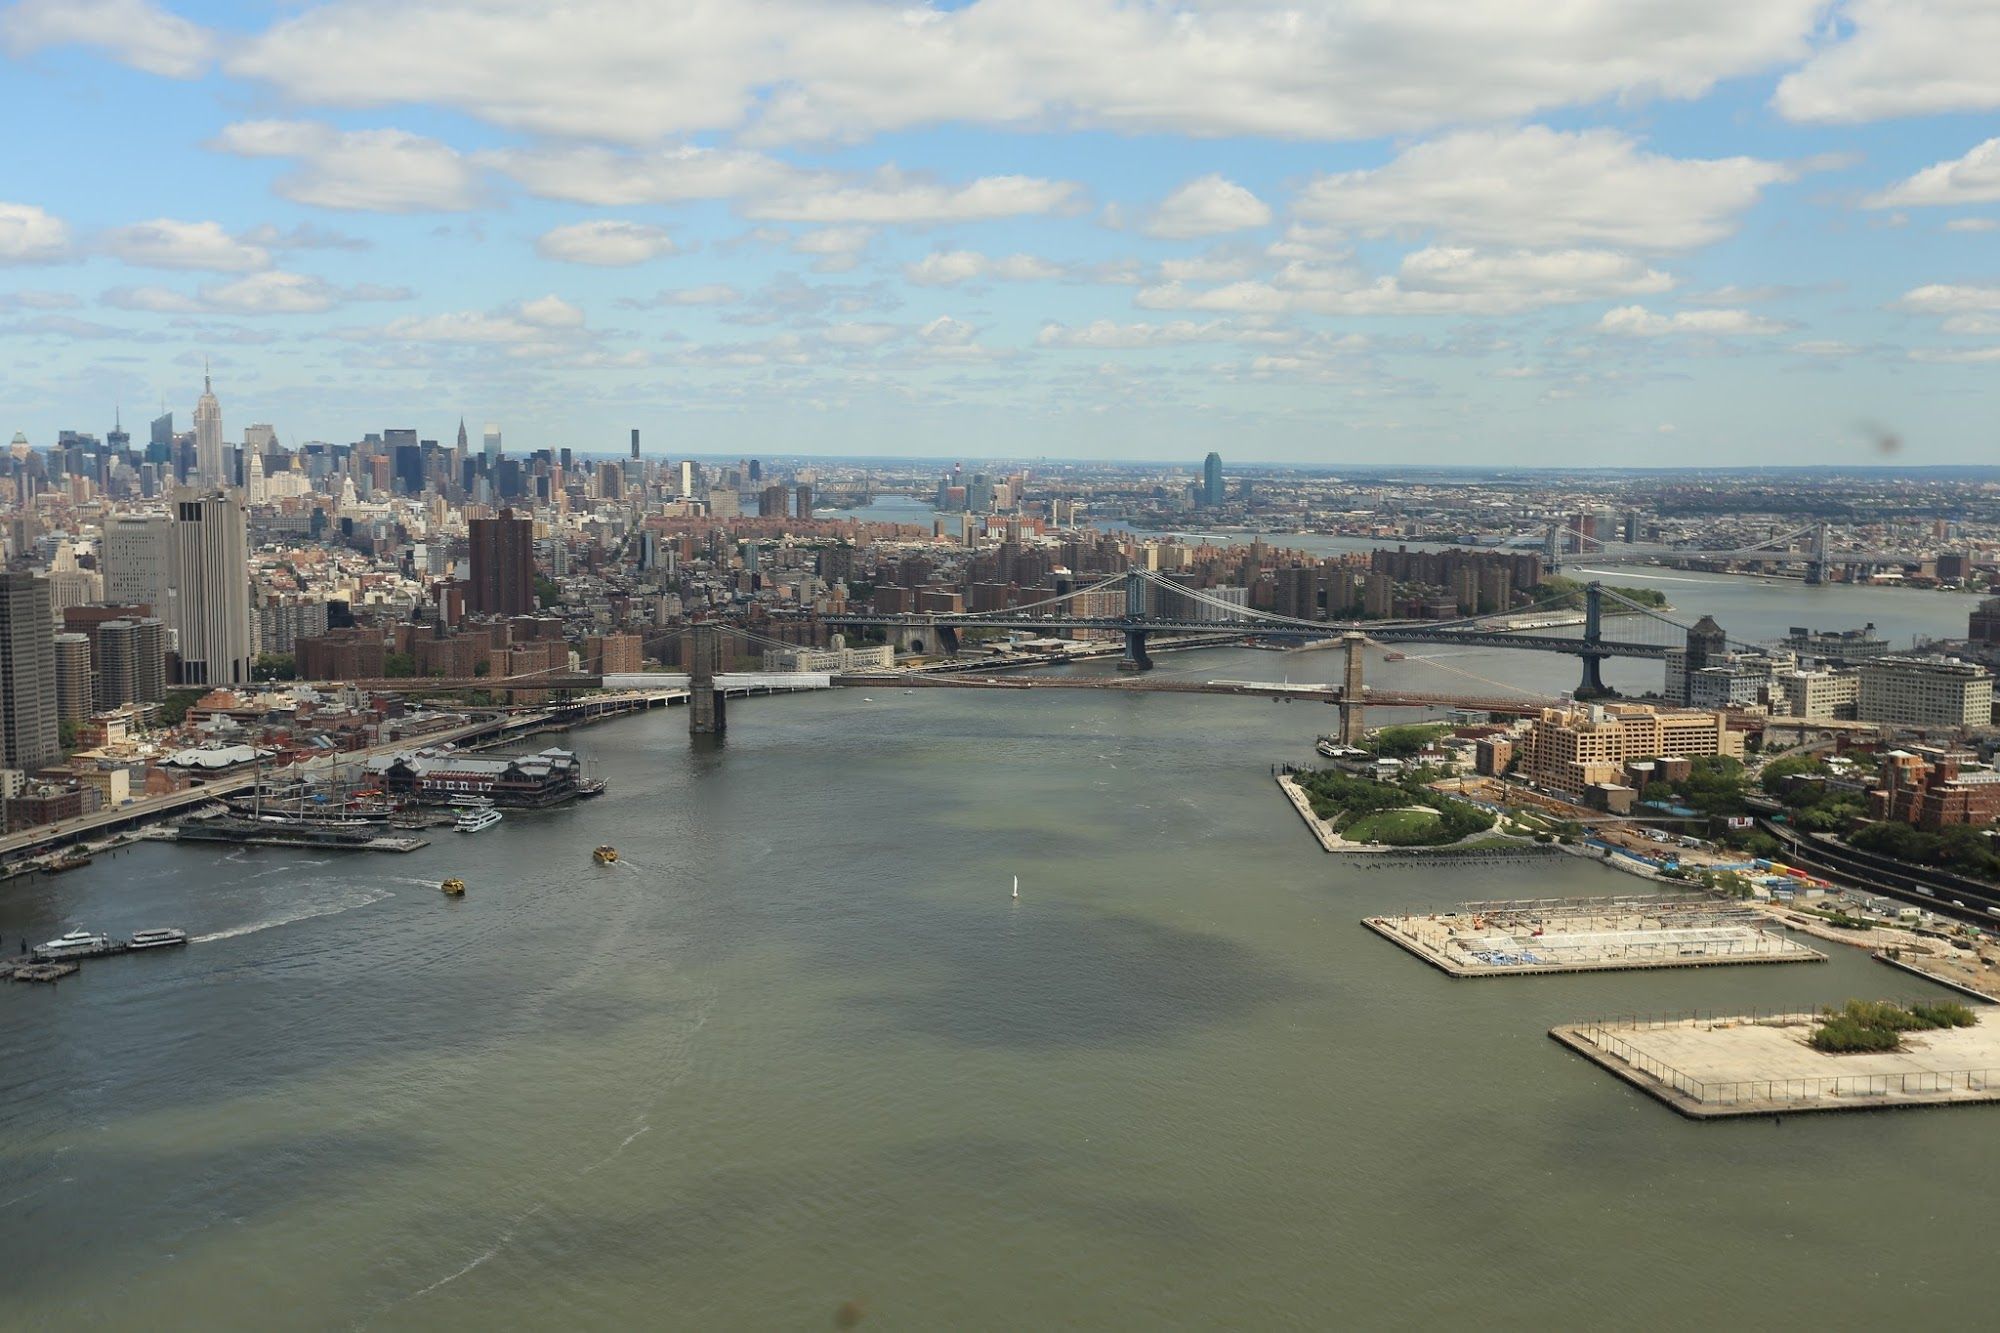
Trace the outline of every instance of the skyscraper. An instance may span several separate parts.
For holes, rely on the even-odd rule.
[[[100,709],[117,707],[128,703],[153,703],[166,696],[165,661],[165,627],[157,617],[111,619],[96,627],[96,702]]]
[[[93,709],[92,662],[89,637],[85,634],[65,632],[53,635],[58,723],[86,718]]]
[[[679,494],[681,498],[693,498],[696,494],[699,478],[699,472],[696,464],[690,460],[681,460],[678,466],[679,474]]]
[[[456,438],[456,454],[455,463],[462,464],[469,456],[469,441],[467,429],[463,416],[460,421]]]
[[[511,509],[505,509],[495,518],[469,521],[470,574],[468,610],[476,614],[514,615],[531,613],[536,605],[533,554],[533,524],[529,518],[516,518]]]
[[[146,461],[170,468],[174,458],[174,441],[173,418],[169,411],[151,421],[149,432],[149,442],[146,454]]]
[[[1204,460],[1201,504],[1208,508],[1221,508],[1225,498],[1222,460],[1218,452],[1210,452]]]
[[[103,557],[106,600],[121,605],[145,604],[169,626],[176,625],[174,521],[166,514],[131,514],[113,518],[103,529]]]
[[[630,455],[633,460],[639,460],[641,455],[640,438],[640,432],[638,428],[632,428],[630,439]]]
[[[230,483],[225,473],[221,411],[218,400],[212,391],[211,379],[205,367],[203,392],[194,409],[196,460],[195,484],[201,488],[221,487]]]
[[[60,758],[52,599],[50,588],[43,578],[23,572],[0,573],[0,767],[32,774]]]
[[[179,643],[183,683],[216,686],[248,683],[252,678],[253,643],[250,630],[246,527],[242,507],[224,491],[177,501],[174,531]]]
[[[501,430],[499,424],[487,423],[483,431],[483,454],[489,470],[499,461],[502,451]]]

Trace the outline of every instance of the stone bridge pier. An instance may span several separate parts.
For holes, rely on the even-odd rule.
[[[932,621],[920,621],[897,626],[893,634],[893,645],[898,656],[913,655],[958,657],[961,643],[958,628],[950,625],[942,625]]]

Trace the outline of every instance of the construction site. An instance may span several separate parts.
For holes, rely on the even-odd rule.
[[[1689,895],[1603,898],[1506,900],[1464,903],[1455,911],[1422,915],[1369,917],[1363,925],[1455,978],[1467,978],[1742,964],[1825,961],[1826,955],[1777,929],[1758,909]]]

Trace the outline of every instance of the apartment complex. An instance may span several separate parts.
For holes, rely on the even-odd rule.
[[[1993,677],[1984,667],[1954,658],[1887,655],[1871,659],[1860,664],[1857,713],[1860,720],[1911,725],[1961,727],[1990,725],[1992,718]]]
[[[1690,758],[1718,755],[1740,759],[1743,754],[1743,733],[1730,731],[1722,712],[1657,709],[1648,705],[1612,704],[1544,709],[1519,742],[1519,774],[1530,781],[1579,797],[1593,786],[1621,781],[1627,761],[1659,757]]]

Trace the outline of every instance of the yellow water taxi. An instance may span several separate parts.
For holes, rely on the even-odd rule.
[[[455,877],[444,880],[440,886],[441,890],[446,896],[455,897],[463,897],[466,891],[466,885],[463,880]]]
[[[596,848],[592,854],[596,864],[605,865],[616,863],[620,857],[615,847],[604,845]]]

